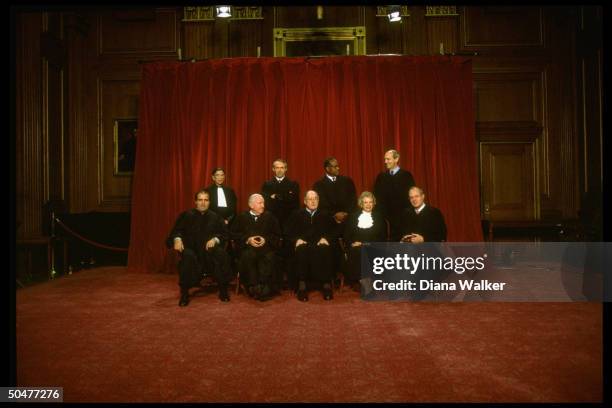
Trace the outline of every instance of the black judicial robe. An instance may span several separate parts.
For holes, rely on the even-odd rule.
[[[411,208],[409,197],[409,192],[410,188],[416,185],[412,174],[408,171],[400,168],[396,174],[392,175],[387,171],[379,173],[374,184],[374,194],[376,198],[377,209],[394,225],[394,218],[398,216],[407,208]]]
[[[230,222],[232,221],[236,214],[236,208],[237,198],[234,190],[229,187],[222,185],[221,188],[223,189],[224,193],[226,199],[227,207],[218,207],[218,193],[216,184],[212,184],[206,188],[210,194],[210,209],[212,210],[222,217]]]
[[[204,251],[206,242],[216,236],[220,241],[218,245],[222,247],[228,239],[228,231],[222,217],[209,209],[203,213],[194,208],[181,213],[178,217],[172,230],[167,238],[166,242],[167,248],[172,248],[174,244],[174,238],[180,237],[183,242],[184,247],[194,250],[197,253]]]
[[[356,189],[353,180],[347,176],[338,175],[333,183],[327,176],[323,176],[320,180],[316,181],[313,186],[313,190],[318,193],[320,199],[319,204],[319,209],[324,210],[331,214],[332,216],[338,212],[343,212],[350,213],[355,210],[357,204]]]
[[[299,208],[299,185],[297,182],[290,180],[287,176],[279,183],[275,177],[263,183],[261,191],[265,201],[265,205],[266,209],[275,215],[283,229],[286,221],[291,214],[292,211]],[[270,195],[276,194],[274,200]]]
[[[261,248],[265,251],[270,250],[277,249],[281,236],[281,230],[277,219],[271,212],[265,211],[255,219],[253,215],[248,210],[238,215],[234,220],[230,228],[230,235],[239,250],[241,250],[247,247],[246,241],[249,237],[258,235],[263,236],[267,243]]]
[[[383,242],[387,240],[387,224],[381,213],[375,210],[372,213],[373,223],[372,227],[366,229],[358,227],[359,217],[363,212],[360,210],[349,215],[343,237],[346,248],[350,248],[353,242]]]
[[[439,209],[425,204],[425,206],[418,215],[413,208],[406,209],[403,213],[400,220],[399,227],[400,238],[407,234],[416,233],[422,235],[426,242],[441,242],[446,240],[447,231],[443,215]]]
[[[321,238],[325,237],[331,246],[337,238],[335,222],[330,214],[324,210],[318,209],[312,217],[304,207],[293,212],[287,222],[286,237],[294,248],[297,240],[301,239],[305,241],[310,245],[316,245]]]

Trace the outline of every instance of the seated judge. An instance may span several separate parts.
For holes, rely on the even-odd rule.
[[[270,299],[273,294],[273,285],[274,259],[281,235],[281,230],[277,219],[271,212],[265,211],[264,198],[259,194],[253,194],[249,197],[248,204],[251,209],[238,215],[233,222],[230,228],[231,236],[236,244],[239,264],[240,277],[246,284],[248,294],[256,299],[263,301]]]
[[[364,242],[382,242],[387,240],[387,224],[382,214],[374,210],[376,205],[376,199],[371,192],[365,191],[357,199],[360,210],[350,214],[347,221],[344,236],[345,247],[348,255],[348,266],[345,277],[345,283],[350,286],[356,291],[360,291],[359,279],[361,278],[361,247]]]
[[[315,282],[321,284],[323,296],[326,301],[333,298],[331,284],[334,275],[332,269],[332,255],[330,243],[335,240],[335,222],[330,214],[319,209],[319,196],[315,191],[309,190],[306,194],[304,200],[305,208],[294,211],[287,222],[286,237],[294,250],[297,273],[298,286],[297,297],[299,301],[308,301],[308,295],[306,282]]]
[[[212,175],[213,184],[212,184],[206,188],[210,193],[210,202],[211,200],[210,208],[224,219],[226,225],[232,221],[236,214],[236,206],[237,200],[236,195],[233,189],[225,185],[224,184],[226,177],[224,169],[220,167],[218,167],[213,170]]]
[[[417,243],[430,242],[441,242],[446,240],[447,231],[443,215],[439,209],[425,204],[425,195],[423,191],[420,187],[415,186],[409,189],[409,198],[412,208],[404,210],[399,221],[400,229],[401,242]]]
[[[228,238],[227,228],[222,218],[214,212],[209,210],[210,204],[210,193],[206,190],[199,190],[195,196],[195,208],[185,211],[179,215],[172,230],[167,239],[166,243],[169,248],[173,248],[182,255],[178,266],[179,272],[179,284],[181,292],[179,306],[183,307],[189,304],[189,289],[198,285],[205,274],[211,274],[218,283],[220,300],[226,302],[230,300],[227,288],[231,278],[230,259],[224,248]]]

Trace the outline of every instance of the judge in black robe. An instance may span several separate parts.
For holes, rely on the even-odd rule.
[[[259,194],[253,194],[249,199],[250,210],[239,214],[235,219],[230,228],[231,236],[235,243],[238,255],[240,279],[246,284],[249,295],[262,301],[269,299],[275,290],[274,269],[275,253],[278,247],[281,236],[281,230],[277,219],[272,213],[264,210],[264,198]]]
[[[298,299],[302,301],[308,301],[306,281],[322,284],[323,290],[323,296],[325,300],[332,300],[332,293],[331,284],[334,277],[332,266],[332,255],[330,243],[336,239],[334,221],[330,214],[317,208],[319,199],[315,191],[311,190],[306,193],[304,201],[306,208],[300,209],[293,212],[287,223],[286,236],[294,250],[298,284]]]
[[[359,290],[359,286],[355,284],[361,277],[361,252],[363,243],[372,242],[384,242],[387,238],[387,223],[383,216],[375,208],[376,200],[373,194],[366,191],[361,194],[358,201],[361,210],[352,213],[348,219],[343,238],[348,257],[348,266],[345,273],[345,283],[350,286],[354,286],[354,290]]]
[[[390,150],[385,153],[385,163],[387,170],[379,174],[376,179],[373,192],[377,200],[377,208],[390,223],[392,239],[397,241],[400,237],[398,232],[399,220],[405,208],[411,208],[408,197],[410,188],[415,185],[415,180],[410,172],[399,167],[399,153],[394,150]]]
[[[179,283],[181,294],[180,306],[186,306],[189,301],[189,289],[198,285],[205,274],[211,274],[219,285],[219,296],[222,301],[229,301],[229,295],[226,289],[232,276],[229,257],[224,248],[228,239],[228,233],[226,225],[221,217],[209,209],[210,196],[207,190],[200,190],[196,195],[196,207],[180,214],[166,241],[167,246],[176,250],[181,253],[181,259],[178,266],[179,272]]]
[[[212,171],[212,178],[214,183],[206,188],[210,194],[210,209],[219,215],[224,219],[226,224],[230,224],[236,214],[237,197],[233,189],[225,185],[224,186],[225,178],[225,173],[223,168],[218,167]],[[225,198],[225,202],[219,200],[220,190],[222,191]]]

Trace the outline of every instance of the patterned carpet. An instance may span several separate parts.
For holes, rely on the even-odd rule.
[[[349,289],[335,293],[335,299],[326,303],[319,292],[311,292],[309,303],[300,303],[289,291],[265,303],[232,293],[231,303],[221,303],[214,292],[194,296],[187,308],[179,308],[176,275],[127,273],[124,267],[107,267],[85,271],[17,291],[17,386],[63,386],[65,402],[188,402],[601,402],[602,393],[602,306],[596,303],[443,303],[365,302]]]

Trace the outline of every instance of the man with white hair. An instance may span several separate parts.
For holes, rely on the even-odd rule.
[[[281,235],[281,231],[278,221],[274,215],[265,209],[264,197],[260,194],[253,194],[249,197],[248,204],[250,209],[238,215],[231,224],[230,235],[235,242],[238,253],[240,277],[245,282],[249,295],[261,301],[268,300],[272,295],[274,259]]]
[[[309,281],[321,284],[324,300],[331,300],[333,296],[331,285],[334,275],[332,268],[332,252],[330,243],[337,239],[337,230],[333,217],[327,211],[319,209],[319,196],[314,190],[308,190],[304,198],[305,208],[294,211],[287,222],[286,236],[294,249],[298,283],[297,299],[301,301],[308,301],[308,296],[306,284]]]

